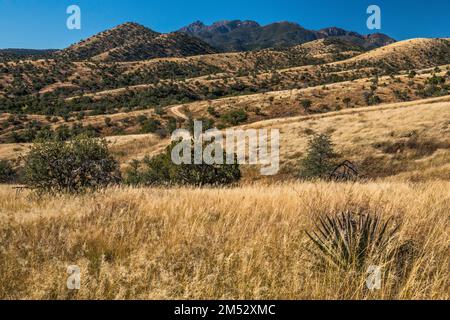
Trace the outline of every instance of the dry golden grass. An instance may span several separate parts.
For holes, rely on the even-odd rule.
[[[450,182],[435,182],[422,184],[392,183],[341,184],[320,182],[271,185],[251,185],[228,189],[110,189],[102,193],[71,197],[34,197],[26,193],[17,195],[11,187],[0,186],[0,275],[0,298],[64,299],[268,299],[448,299],[449,257],[448,253],[449,233]],[[318,216],[360,209],[379,213],[385,218],[392,217],[397,221],[402,221],[398,242],[413,241],[417,253],[408,276],[402,280],[391,275],[383,282],[380,290],[370,291],[365,288],[366,274],[318,268],[315,261],[305,249],[309,243],[304,230],[310,230]],[[69,291],[66,287],[68,265],[78,265],[81,269],[81,289],[77,292]]]
[[[415,38],[402,41],[396,42],[387,46],[381,47],[351,58],[344,62],[338,62],[335,64],[342,64],[360,61],[381,61],[395,63],[401,63],[407,60],[415,65],[424,67],[431,62],[424,50],[427,48],[432,48],[436,50],[442,50],[443,52],[448,54],[450,49],[450,41],[445,38],[438,39],[426,38]]]
[[[136,159],[141,159],[147,156],[154,156],[163,151],[170,142],[170,138],[162,139],[154,134],[142,134],[140,135],[133,135],[109,137],[106,139],[109,144],[110,150],[115,157],[122,165],[126,165],[129,160]]]
[[[386,176],[400,174],[392,178],[396,180],[407,180],[450,179],[450,104],[448,96],[439,98],[410,102],[347,110],[303,117],[295,117],[263,121],[244,126],[244,128],[253,128],[280,129],[280,161],[285,170],[298,170],[299,161],[305,154],[309,136],[313,133],[331,132],[336,148],[343,157],[357,163],[364,174],[370,175],[373,170]],[[418,144],[417,149],[430,143],[435,145],[421,153],[417,150],[404,150],[392,153],[385,152],[379,146],[385,144],[392,144],[407,141],[410,136],[417,137]]]

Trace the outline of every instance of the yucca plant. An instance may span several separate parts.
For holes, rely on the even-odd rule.
[[[313,254],[323,262],[327,262],[343,269],[355,268],[360,271],[365,265],[369,258],[373,258],[387,253],[388,247],[392,240],[394,239],[399,228],[399,225],[393,225],[390,218],[385,221],[378,215],[366,213],[360,213],[344,212],[336,216],[327,216],[323,218],[319,218],[315,226],[316,230],[311,233],[307,232],[308,237],[310,238],[317,250],[310,250]]]

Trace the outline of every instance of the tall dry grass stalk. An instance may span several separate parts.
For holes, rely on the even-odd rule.
[[[449,273],[449,234],[450,182],[430,182],[421,184],[393,183],[352,184],[316,182],[269,185],[258,184],[230,189],[111,189],[92,195],[36,198],[27,193],[17,194],[8,186],[0,186],[0,298],[63,299],[289,299],[449,299],[448,283]],[[310,242],[305,231],[311,230],[318,218],[349,210],[354,211],[365,210],[379,214],[386,219],[403,220],[398,235],[398,242],[412,242],[415,250],[414,260],[407,266],[410,272],[402,274],[405,266],[400,265],[383,278],[381,290],[369,291],[364,283],[368,274],[334,268],[319,268],[313,256],[306,250]],[[81,269],[81,290],[74,292],[66,288],[68,265],[78,265]]]

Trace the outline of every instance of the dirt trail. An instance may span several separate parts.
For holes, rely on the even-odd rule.
[[[188,116],[183,113],[182,110],[184,107],[184,105],[177,105],[172,107],[171,107],[167,110],[170,112],[175,116],[182,119],[187,120],[189,119]]]

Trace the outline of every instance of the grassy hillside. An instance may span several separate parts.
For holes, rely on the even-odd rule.
[[[159,122],[158,131],[168,133],[173,126],[186,126],[185,118],[189,117],[207,119],[220,128],[235,125],[227,120],[227,114],[236,110],[247,113],[247,123],[267,119],[324,113],[349,108],[354,108],[443,96],[449,93],[449,82],[450,68],[448,64],[434,68],[404,71],[388,76],[369,76],[373,73],[363,69],[358,71],[328,73],[322,66],[314,67],[307,67],[303,70],[287,69],[280,72],[264,73],[254,76],[231,77],[225,75],[214,77],[200,77],[177,81],[162,80],[156,84],[148,84],[98,92],[81,96],[55,100],[50,97],[15,99],[10,102],[6,101],[3,105],[7,112],[0,117],[0,142],[29,142],[37,132],[47,128],[52,128],[94,125],[89,130],[100,136],[141,133],[142,115]],[[181,117],[171,111],[181,106],[185,115]],[[30,112],[26,115],[10,114],[18,110]],[[48,115],[38,115],[32,113],[43,113]]]
[[[9,187],[0,187],[0,238],[2,245],[0,299],[36,299],[449,299],[448,286],[448,209],[450,203],[448,182],[432,182],[424,184],[390,183],[384,182],[363,184],[318,183],[246,186],[232,189],[110,189],[100,193],[76,197],[29,197],[27,193],[18,194]],[[384,219],[391,217],[402,225],[395,243],[414,247],[413,260],[405,260],[386,276],[381,290],[369,291],[365,285],[367,274],[320,268],[307,249],[311,248],[305,232],[312,229],[317,217],[347,210],[362,210],[380,213]],[[76,292],[66,290],[67,266],[75,264],[81,267],[81,289]]]
[[[405,70],[412,69],[431,67],[436,65],[436,63],[442,64],[446,64],[450,63],[450,39],[437,39],[417,38],[398,42],[385,47],[375,49],[369,52],[353,58],[345,62],[339,63],[343,65],[347,68],[352,65],[355,66],[381,66],[393,71],[401,69]]]
[[[362,108],[350,108],[335,112],[293,117],[286,117],[255,122],[241,127],[246,128],[276,128],[281,130],[280,152],[281,168],[280,174],[270,179],[294,179],[299,175],[301,158],[305,155],[308,138],[313,134],[327,132],[331,133],[337,150],[341,155],[342,160],[347,159],[353,161],[358,167],[362,176],[366,178],[387,178],[404,181],[426,181],[436,179],[450,180],[450,107],[450,96]],[[144,134],[140,135],[118,136],[108,138],[113,152],[125,168],[131,159],[138,158],[142,159],[146,155],[156,155],[169,143],[169,137],[162,138],[156,134]],[[15,159],[28,151],[28,144],[0,144],[0,159]],[[262,179],[256,173],[256,167],[244,167],[244,180]],[[104,118],[93,118],[86,125],[104,125]],[[131,114],[124,114],[112,119],[116,123],[132,118]]]
[[[2,68],[6,71],[0,81],[3,88],[3,96],[0,100],[2,111],[9,112],[69,117],[80,111],[94,115],[153,108],[162,108],[170,105],[203,100],[213,100],[224,97],[246,95],[254,93],[313,87],[377,76],[403,74],[412,71],[449,64],[449,41],[444,39],[428,40],[420,39],[384,47],[385,53],[375,52],[361,54],[358,48],[341,41],[320,40],[284,51],[267,50],[249,53],[210,55],[179,59],[160,59],[144,62],[117,64],[89,63],[91,62],[75,63],[62,60],[14,63],[4,64]],[[414,94],[423,97],[448,94],[445,70],[443,82],[432,83],[433,87],[427,89],[425,83],[416,88]],[[368,104],[376,104],[381,102],[370,85],[365,92]],[[395,97],[406,100],[413,99],[407,91],[396,89]],[[414,56],[411,51],[411,45],[418,54]],[[371,58],[371,53],[375,56],[381,55],[381,59]],[[398,101],[390,98],[386,102]]]
[[[4,73],[0,81],[0,91],[9,96],[20,96],[38,92],[47,93],[66,87],[71,87],[67,94],[97,91],[101,89],[118,88],[142,84],[156,83],[164,79],[179,80],[217,74],[218,77],[242,76],[250,73],[335,61],[355,56],[364,51],[361,47],[355,46],[343,41],[321,40],[315,42],[280,51],[276,50],[266,50],[244,53],[230,53],[203,55],[188,57],[151,59],[145,61],[122,63],[101,63],[101,61],[87,62],[74,62],[69,59],[64,59],[15,62],[0,64]],[[94,51],[93,55],[107,59],[111,55],[118,54],[120,50],[108,41],[95,40],[96,38],[66,50],[76,52],[81,50]],[[151,38],[153,42],[162,37],[169,41],[175,41],[174,45],[183,44],[174,40],[178,37],[186,38],[186,35],[170,34]],[[104,49],[97,41],[104,42],[110,46]],[[22,82],[23,91],[16,87],[18,82]],[[133,52],[132,48],[127,48],[126,52]],[[101,46],[97,51],[97,46]]]

